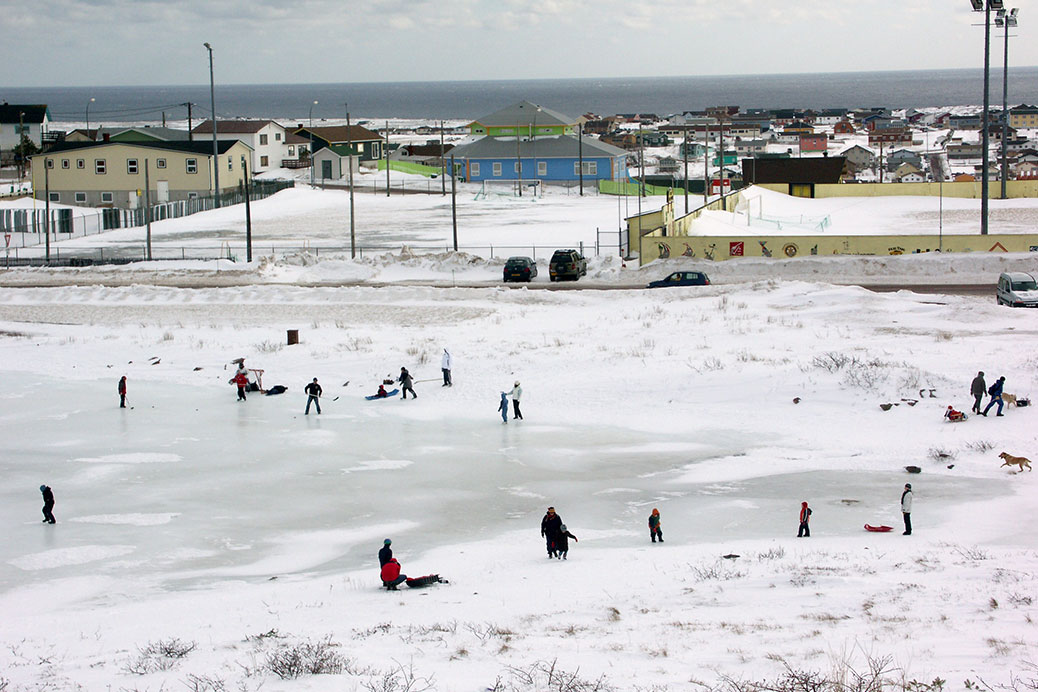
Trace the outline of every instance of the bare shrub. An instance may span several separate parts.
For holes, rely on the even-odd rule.
[[[183,683],[185,687],[193,692],[226,692],[225,682],[220,677],[200,676],[193,674],[189,674]]]
[[[785,548],[780,546],[774,546],[765,551],[758,553],[757,557],[758,561],[775,560],[784,558],[786,553]]]
[[[980,561],[989,559],[989,554],[981,548],[976,546],[954,546],[954,551],[963,558],[970,561]]]
[[[816,368],[825,370],[831,373],[837,372],[852,362],[857,362],[856,358],[840,352],[832,351],[815,356],[810,363]]]
[[[266,669],[283,679],[293,679],[303,675],[330,674],[339,674],[346,668],[349,662],[336,650],[339,645],[326,638],[316,641],[309,640],[290,646],[282,646],[268,654],[265,664]]]
[[[173,341],[175,337],[173,333],[169,331],[163,333],[161,340],[165,342]]]
[[[149,642],[145,648],[138,648],[137,654],[124,664],[124,669],[130,673],[138,675],[146,675],[156,672],[169,670],[176,666],[180,660],[184,658],[196,648],[196,642],[185,642],[177,638]]]
[[[254,349],[261,353],[272,354],[278,352],[284,348],[284,344],[280,341],[266,340],[255,345]]]
[[[934,461],[939,461],[937,462],[953,459],[957,456],[954,451],[941,447],[933,447],[928,450],[927,454],[928,458]]]
[[[849,386],[867,390],[873,390],[880,384],[888,379],[888,375],[883,364],[874,360],[867,362],[856,362],[847,367],[844,377],[844,383]]]
[[[746,576],[746,572],[739,571],[725,563],[718,561],[710,565],[702,566],[694,565],[690,565],[690,568],[697,581],[726,581],[741,578]]]
[[[935,333],[934,336],[935,340],[939,342],[951,342],[954,338],[954,334],[950,332],[941,330]]]
[[[496,692],[612,692],[616,689],[606,681],[604,675],[594,680],[590,680],[580,677],[579,669],[572,672],[564,671],[557,666],[557,659],[550,662],[538,662],[526,667],[509,666],[506,671],[509,680],[503,681],[499,676],[494,687],[490,688]]]
[[[404,665],[393,661],[398,666],[394,669],[385,671],[374,676],[361,684],[371,692],[423,692],[435,689],[433,676],[427,678],[418,676],[414,671],[413,664]]]
[[[969,450],[976,453],[985,453],[994,449],[994,444],[988,440],[975,440],[964,443],[964,447]]]

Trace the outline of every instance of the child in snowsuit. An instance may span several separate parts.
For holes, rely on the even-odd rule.
[[[508,394],[505,392],[501,392],[501,398],[498,410],[501,414],[502,419],[503,423],[507,424],[508,418]]]
[[[42,510],[44,516],[43,523],[55,524],[56,522],[52,512],[55,502],[52,490],[48,485],[41,485],[40,488],[44,502]]]
[[[126,394],[127,390],[126,383],[126,377],[125,375],[119,380],[117,390],[120,397],[120,408],[126,408]]]
[[[413,384],[413,379],[405,367],[401,367],[401,372],[398,381],[401,385],[402,395],[403,400],[407,398],[407,392],[411,393],[413,398],[418,398],[412,386]]]
[[[963,413],[956,410],[951,406],[948,406],[944,417],[952,422],[957,422],[961,421],[965,419],[965,415]]]
[[[390,558],[382,568],[381,573],[381,577],[384,587],[388,590],[398,590],[397,586],[402,583],[407,579],[406,575],[401,574],[401,566],[395,558]]]
[[[378,398],[385,398],[389,396],[384,386],[380,384],[377,392],[375,396]]]
[[[654,507],[648,520],[648,524],[650,529],[650,536],[653,543],[657,542],[657,537],[662,544],[663,540],[661,525],[661,519],[659,510]]]
[[[797,537],[810,537],[809,519],[812,512],[805,500],[802,504],[799,516],[799,528]]]
[[[565,560],[567,559],[568,551],[568,539],[571,538],[576,542],[578,542],[577,537],[569,532],[565,524],[559,526],[559,532],[556,546],[557,550],[556,556],[560,559]]]
[[[244,371],[239,370],[230,381],[237,386],[238,397],[237,401],[246,401],[246,388],[248,385],[248,378]]]

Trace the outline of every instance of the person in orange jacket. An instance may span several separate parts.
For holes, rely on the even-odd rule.
[[[809,519],[812,512],[806,501],[803,501],[799,516],[800,523],[797,537],[810,537]]]
[[[243,370],[239,370],[230,381],[237,386],[238,397],[237,401],[242,401],[246,400],[246,389],[248,385],[248,378]]]
[[[381,577],[384,587],[388,590],[398,590],[397,586],[406,580],[406,575],[401,574],[401,566],[395,558],[390,558],[381,569]]]
[[[659,510],[653,507],[648,522],[650,530],[650,536],[653,543],[657,542],[657,537],[662,544],[663,540],[661,525],[661,519]]]

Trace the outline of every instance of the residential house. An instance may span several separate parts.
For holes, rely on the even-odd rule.
[[[476,136],[503,137],[537,137],[541,136],[576,135],[583,118],[574,118],[524,100],[488,115],[477,119],[468,125],[470,134]],[[618,120],[625,117],[617,115]]]
[[[237,139],[247,145],[252,152],[250,164],[250,174],[256,174],[279,168],[282,159],[287,158],[286,137],[286,128],[271,120],[223,120],[217,122],[217,137],[223,139]],[[192,130],[194,141],[204,140],[208,137],[211,141],[213,130],[212,120],[206,120]]]
[[[766,140],[760,139],[745,139],[738,137],[734,141],[733,146],[736,152],[741,155],[752,155],[764,153],[767,148],[767,144]]]
[[[1025,104],[1020,105],[1009,109],[1009,124],[1014,127],[1019,128],[1038,128],[1038,107]]]
[[[870,145],[911,145],[913,140],[913,135],[912,130],[905,128],[898,128],[890,127],[888,128],[877,128],[869,132],[868,139]]]
[[[902,163],[894,172],[894,177],[897,182],[925,182],[925,177],[922,172],[921,169],[909,163]]]
[[[960,161],[965,160],[978,159],[982,158],[983,152],[983,148],[981,144],[967,143],[961,143],[957,144],[949,144],[946,149],[948,159],[953,161],[958,160]]]
[[[464,179],[473,182],[500,180],[540,180],[546,182],[569,182],[579,180],[582,169],[584,180],[617,180],[627,178],[628,152],[599,140],[587,137],[580,140],[575,136],[567,134],[548,137],[522,138],[517,142],[515,137],[483,137],[472,142],[458,145],[452,153]],[[583,169],[579,166],[582,159]]]
[[[1021,161],[1013,165],[1011,169],[1014,177],[1018,180],[1031,180],[1038,179],[1038,162],[1034,161]]]
[[[219,182],[221,194],[238,188],[245,178],[242,161],[252,153],[247,145],[236,139],[226,139],[217,141],[218,159],[214,162],[212,141],[176,142],[58,142],[46,152],[32,157],[32,184],[36,191],[49,189],[49,201],[80,206],[134,209],[144,204],[145,177],[149,179],[151,204],[182,200],[211,195],[214,187],[214,166],[219,165]]]
[[[359,173],[359,158],[356,145],[352,148],[345,144],[332,144],[320,148],[313,154],[311,161],[313,168],[312,172],[315,180],[340,180],[348,177],[351,165],[354,173]]]
[[[641,146],[648,147],[661,147],[668,146],[671,142],[669,137],[665,134],[658,131],[637,131],[636,140]]]
[[[0,105],[0,153],[10,153],[21,143],[23,133],[37,148],[41,148],[48,138],[51,119],[48,106],[43,104],[9,104],[5,102]]]
[[[833,125],[833,133],[837,135],[845,135],[854,134],[856,131],[854,126],[848,119],[843,119]]]
[[[818,134],[801,134],[799,138],[799,148],[801,153],[812,152],[822,152],[827,151],[828,145],[828,136],[822,132]]]
[[[922,158],[920,154],[904,148],[900,148],[892,151],[886,155],[886,166],[888,171],[893,171],[897,169],[902,165],[907,163],[918,169],[922,170]]]
[[[299,127],[294,130],[294,134],[313,144],[309,150],[315,155],[323,148],[338,145],[340,153],[344,152],[346,148],[352,147],[359,165],[367,164],[371,166],[382,157],[384,143],[380,135],[367,129],[359,124],[348,126],[335,126]]]
[[[949,116],[947,125],[952,128],[961,130],[966,129],[980,129],[982,126],[982,118],[981,114],[953,114]]]
[[[785,126],[782,131],[782,135],[798,135],[796,136],[813,134],[815,129],[813,126],[803,121],[797,120]]]
[[[872,150],[856,144],[840,152],[839,155],[846,158],[849,163],[853,164],[856,170],[860,170],[873,167],[875,165],[877,157],[876,153]]]
[[[815,114],[814,121],[814,125],[829,126],[835,126],[837,123],[846,118],[847,109],[825,109]]]
[[[659,159],[658,166],[658,173],[674,173],[679,171],[682,169],[683,161],[670,156],[666,156]]]
[[[706,148],[705,144],[694,141],[689,141],[687,144],[683,142],[679,145],[679,156],[682,158],[687,157],[691,159],[696,159],[703,156]]]

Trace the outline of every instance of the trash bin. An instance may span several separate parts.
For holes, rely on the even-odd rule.
[[[287,332],[287,345],[297,345],[299,342],[299,329],[288,329]]]

